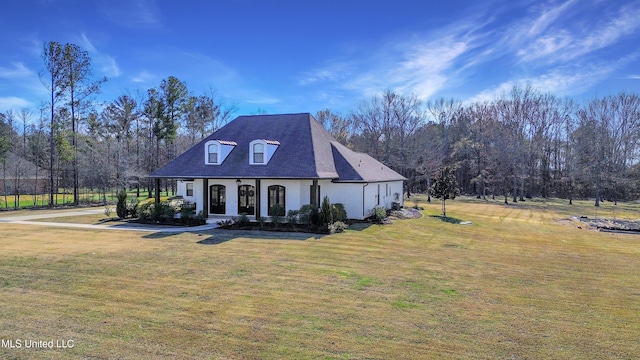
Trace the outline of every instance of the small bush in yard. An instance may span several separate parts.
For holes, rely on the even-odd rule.
[[[134,198],[128,198],[126,201],[126,217],[131,217],[135,218],[138,217],[138,210],[139,202],[137,198],[133,197]]]
[[[284,215],[285,210],[283,206],[280,204],[276,204],[271,207],[271,221],[274,226],[274,227],[278,227],[281,222]]]
[[[381,206],[377,206],[372,209],[372,216],[374,221],[379,224],[382,224],[384,220],[387,216],[386,210],[382,207]]]
[[[299,211],[297,210],[289,210],[287,213],[287,222],[290,224],[294,225],[297,223],[298,219]]]
[[[250,224],[250,221],[247,214],[246,213],[242,213],[236,218],[235,216],[233,219],[235,223],[239,226],[245,226]]]
[[[320,221],[322,225],[328,225],[333,223],[334,222],[333,215],[333,209],[332,207],[328,196],[324,196],[322,204],[321,206],[320,217]]]
[[[110,205],[105,205],[105,210],[104,212],[107,217],[110,218],[112,213],[112,209]]]
[[[310,225],[312,222],[313,209],[311,205],[310,204],[306,204],[301,207],[298,212],[298,222],[301,224]]]
[[[339,233],[344,231],[348,226],[347,224],[341,221],[337,221],[332,224],[328,225],[328,230],[330,234]]]
[[[332,204],[332,208],[333,222],[338,221],[345,222],[347,218],[347,214],[343,204],[341,203],[334,203],[336,204]]]
[[[127,195],[126,191],[123,189],[117,193],[116,213],[118,217],[122,219],[126,218],[127,212],[127,205],[126,203],[127,199]]]

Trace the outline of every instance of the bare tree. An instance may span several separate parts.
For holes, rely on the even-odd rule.
[[[91,60],[87,51],[83,50],[78,46],[73,44],[65,44],[63,49],[65,79],[67,86],[71,119],[71,144],[74,153],[73,160],[73,202],[75,206],[79,205],[78,188],[79,188],[77,159],[78,155],[77,142],[77,113],[82,107],[86,98],[93,94],[99,92],[101,84],[106,81],[106,77],[94,82],[92,78]]]
[[[332,136],[339,142],[347,147],[351,146],[350,139],[353,131],[352,128],[352,118],[345,117],[338,113],[334,113],[328,109],[317,111],[315,117]]]
[[[66,79],[66,71],[63,47],[59,42],[51,41],[44,44],[42,55],[45,67],[45,72],[40,73],[40,79],[49,92],[50,98],[50,133],[49,137],[50,149],[50,159],[49,163],[50,179],[49,188],[50,186],[49,203],[49,207],[54,206],[54,163],[56,150],[55,147],[55,111],[58,100],[62,97],[68,86]]]

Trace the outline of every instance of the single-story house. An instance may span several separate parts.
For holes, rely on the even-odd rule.
[[[327,195],[332,203],[343,203],[349,219],[362,219],[368,217],[372,209],[378,205],[388,209],[395,203],[402,206],[404,177],[366,154],[355,152],[337,142],[310,113],[243,116],[238,117],[150,175],[157,180],[163,178],[177,179],[177,194],[196,204],[196,212],[203,210],[209,216],[236,216],[245,212],[250,218],[266,217],[271,215],[271,208],[276,204],[281,204],[286,211],[297,210],[307,203],[317,207]]]

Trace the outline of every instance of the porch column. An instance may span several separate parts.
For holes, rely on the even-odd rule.
[[[310,194],[310,203],[312,207],[312,208],[317,209],[319,206],[317,199],[318,199],[318,181],[317,179],[313,179]]]
[[[261,183],[260,179],[256,179],[255,182],[255,189],[256,187],[255,194],[255,215],[256,219],[260,218],[261,216],[261,200],[260,202],[261,196],[260,197],[261,192],[260,189]]]
[[[160,203],[160,178],[155,178],[155,203],[158,204]]]
[[[203,213],[205,218],[208,218],[209,208],[208,179],[206,178],[204,179],[203,180],[203,187],[202,191],[203,201]]]

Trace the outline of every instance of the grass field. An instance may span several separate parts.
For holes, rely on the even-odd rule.
[[[49,202],[49,194],[45,194],[33,195],[25,194],[20,196],[18,208],[24,209],[36,207],[47,207]],[[80,204],[101,204],[103,201],[103,195],[100,193],[92,193],[85,189],[79,196]],[[59,206],[68,206],[73,205],[73,194],[68,192],[64,193],[54,194],[54,202]],[[0,211],[5,210],[10,210],[15,208],[16,198],[13,194],[6,197],[0,194]],[[108,203],[114,204],[117,200],[114,190],[106,193],[106,199]],[[149,199],[146,191],[141,191],[141,196],[137,199],[142,202]],[[128,191],[128,197],[135,197],[136,193],[135,191]],[[168,195],[163,192],[163,198],[168,198]]]
[[[393,225],[356,225],[344,233],[329,236],[257,233],[216,230],[201,233],[161,234],[67,229],[0,223],[0,339],[6,340],[0,351],[0,358],[103,359],[209,358],[214,359],[412,359],[435,358],[472,359],[631,359],[640,357],[640,235],[609,234],[585,230],[565,219],[570,215],[593,215],[592,203],[578,202],[570,208],[561,201],[531,201],[508,206],[471,200],[447,202],[447,215],[474,223],[470,225],[452,224],[428,215],[439,215],[440,203],[423,204],[425,218],[395,221]],[[31,340],[74,340],[72,349],[9,349],[7,339]],[[615,217],[640,218],[640,204],[627,204],[615,209]],[[598,211],[613,214],[614,210],[603,207]]]

